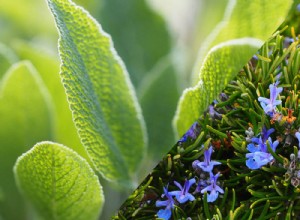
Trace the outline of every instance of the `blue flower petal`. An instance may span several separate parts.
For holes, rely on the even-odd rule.
[[[207,194],[207,202],[214,202],[218,197],[219,193],[217,191],[213,190],[213,191],[210,192],[212,193]]]
[[[249,151],[252,153],[259,151],[260,151],[260,147],[258,146],[256,146],[252,143],[251,143],[247,145],[248,152]]]
[[[172,212],[170,209],[160,209],[157,214],[158,217],[166,220],[169,220],[171,216]]]
[[[157,202],[156,200],[156,207],[158,207],[167,206],[169,204],[168,200],[164,201],[162,201],[158,200]]]
[[[298,144],[300,148],[300,134],[299,132],[296,132],[295,135],[298,140],[298,142],[299,144]],[[299,3],[299,5],[300,5],[300,4]]]

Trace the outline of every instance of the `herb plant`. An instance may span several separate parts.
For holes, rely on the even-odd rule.
[[[33,36],[21,18],[21,32],[25,39],[12,41],[9,33],[3,37],[8,45],[0,45],[1,95],[0,115],[2,126],[0,130],[0,219],[88,219],[109,218],[106,212],[122,193],[126,195],[135,188],[153,162],[153,158],[161,158],[174,137],[183,135],[175,146],[124,204],[114,219],[146,219],[160,217],[164,219],[242,217],[248,218],[252,216],[275,217],[278,213],[291,218],[297,213],[298,159],[298,73],[299,67],[298,40],[296,35],[299,31],[297,2],[257,0],[247,1],[229,0],[224,13],[224,17],[203,43],[195,60],[190,87],[185,89],[178,103],[173,122],[175,135],[171,133],[171,122],[178,96],[175,70],[177,66],[172,61],[171,43],[162,19],[152,13],[143,1],[119,2],[115,0],[103,0],[102,14],[97,19],[114,34],[112,39],[86,10],[69,0],[46,0],[47,4],[53,17],[59,34],[58,46],[60,61],[46,52],[42,53],[35,46],[47,44],[32,40],[35,47],[26,41]],[[136,18],[135,29],[127,23],[125,32],[118,32],[123,28],[109,23],[116,19],[112,12],[121,4],[125,7],[118,7],[120,17],[125,17],[121,12],[128,10],[130,16],[150,17],[154,21],[144,24]],[[36,31],[43,31],[48,21],[46,17],[40,16],[40,23],[31,28]],[[289,13],[287,28],[272,34]],[[15,1],[1,1],[0,11],[11,7]],[[245,64],[270,36],[273,36],[240,72],[241,67]],[[141,43],[145,48],[141,52],[133,46],[144,38],[148,40]],[[153,36],[138,35],[146,31],[144,27],[151,28]],[[120,49],[124,63],[115,49],[113,40]],[[22,12],[31,8],[31,1],[26,2]],[[137,29],[139,34],[135,37],[125,38]],[[93,5],[93,1],[83,1],[78,4]],[[144,71],[151,71],[146,77],[138,74]],[[148,44],[153,37],[154,47]],[[55,29],[48,32],[55,36]],[[155,50],[154,46],[160,47],[161,51]],[[284,202],[291,193],[293,197]],[[24,18],[33,19],[21,13]],[[286,30],[294,30],[291,35]],[[260,180],[266,176],[266,182]],[[267,186],[263,192],[261,186]],[[132,48],[133,52],[125,55]],[[15,15],[8,10],[8,14]]]
[[[232,80],[208,109],[191,127],[188,131],[125,202],[114,219],[151,219],[155,218],[164,219],[298,219],[300,212],[299,188],[300,184],[300,167],[299,88],[300,53],[299,40],[294,27],[283,26],[284,28],[275,33],[240,71],[236,78]]]

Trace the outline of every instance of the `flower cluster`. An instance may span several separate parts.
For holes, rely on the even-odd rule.
[[[194,193],[203,193],[201,194],[207,193],[207,202],[214,202],[218,197],[219,193],[224,193],[224,191],[221,187],[217,185],[218,183],[218,178],[220,175],[219,171],[215,176],[213,173],[213,168],[215,165],[219,165],[222,163],[215,161],[211,160],[211,157],[213,150],[211,145],[208,149],[204,151],[204,161],[202,162],[196,159],[193,163],[194,170],[200,170],[204,171],[200,174],[200,177],[195,190]],[[172,214],[172,210],[177,202],[181,204],[185,203],[189,201],[194,201],[195,197],[189,191],[192,185],[196,183],[196,178],[186,179],[183,186],[175,180],[174,184],[180,189],[169,192],[165,186],[164,189],[164,194],[162,194],[162,198],[166,197],[167,200],[162,201],[160,200],[156,201],[156,207],[165,207],[164,209],[160,209],[157,213],[157,217],[168,220]],[[208,173],[209,177],[206,181],[204,179],[206,176],[203,172]],[[173,195],[176,199],[174,201]]]
[[[207,202],[214,202],[217,198],[219,194],[220,193],[224,193],[223,189],[217,185],[217,180],[220,175],[219,171],[215,176],[213,173],[213,168],[215,165],[219,165],[222,163],[215,161],[211,161],[211,155],[213,151],[212,146],[210,146],[209,149],[205,150],[204,155],[204,161],[202,162],[201,163],[198,159],[193,162],[193,166],[195,170],[199,169],[199,168],[203,171],[209,174],[209,179],[205,182],[203,178],[201,178],[201,175],[196,190],[196,192],[201,192],[202,194],[207,192],[211,192],[207,194]]]
[[[271,39],[238,74],[189,129],[137,190],[132,198],[140,198],[137,202],[128,201],[120,213],[121,219],[153,219],[157,217],[162,219],[293,219],[300,215],[300,68],[299,59],[300,49],[299,37],[294,34],[286,36],[279,33],[277,37]]]
[[[277,112],[276,107],[276,106],[281,104],[281,100],[277,100],[278,95],[282,92],[283,88],[281,87],[277,88],[278,82],[277,83],[271,84],[269,85],[270,95],[270,99],[263,97],[259,97],[258,100],[260,103],[265,113],[270,116],[273,117],[273,115]]]
[[[252,153],[247,153],[246,156],[247,160],[246,163],[247,167],[251,169],[257,169],[267,164],[273,160],[274,159],[270,152],[269,152],[267,148],[267,144],[269,144],[274,153],[279,143],[277,140],[273,142],[270,136],[270,134],[274,132],[274,129],[272,128],[268,130],[264,127],[263,126],[262,132],[260,137],[258,138],[255,137],[251,139],[252,143],[248,144],[247,149]]]
[[[198,122],[195,122],[189,129],[181,138],[178,142],[181,143],[186,142],[189,140],[187,139],[192,139],[192,140],[196,139],[199,134],[199,130],[198,126],[199,128]]]
[[[195,200],[195,197],[191,194],[189,192],[190,187],[196,182],[195,178],[191,178],[193,179],[187,180],[185,181],[184,186],[180,186],[182,185],[176,181],[174,181],[174,184],[181,190],[179,190],[168,192],[168,191],[164,186],[164,194],[161,196],[167,198],[167,200],[163,201],[160,200],[156,201],[156,207],[161,207],[165,206],[165,209],[160,209],[157,214],[158,217],[164,219],[168,220],[171,216],[172,212],[172,210],[174,207],[175,202],[172,196],[175,196],[176,200],[180,203],[186,203],[186,202]]]
[[[247,149],[251,152],[246,154],[246,159],[247,157],[246,163],[247,167],[251,169],[258,169],[274,160],[274,158],[271,153],[268,149],[268,145],[273,152],[275,152],[278,145],[280,141],[277,140],[273,142],[270,136],[275,130],[274,128],[267,130],[265,126],[264,126],[261,133],[260,137],[255,137],[251,138],[251,143],[247,145]],[[266,115],[270,116],[271,120],[275,120],[282,119],[281,113],[277,110],[276,106],[281,105],[282,101],[277,99],[277,98],[284,88],[278,87],[279,81],[276,82],[269,85],[270,95],[270,99],[263,97],[259,97],[258,100]],[[250,140],[249,135],[250,134],[249,129],[246,132],[246,140]],[[276,77],[279,78],[280,74]],[[252,131],[251,135],[253,135]]]
[[[253,137],[254,133],[251,127],[245,132],[247,136],[246,140],[248,143],[247,148],[250,153],[246,153],[246,163],[247,167],[253,170],[258,169],[267,164],[275,160],[271,153],[268,149],[274,152],[279,144],[278,139],[273,142],[270,136],[275,130],[273,127],[268,130],[264,126],[261,133],[259,137]],[[280,125],[285,125],[287,129],[286,132],[288,135],[286,139],[286,143],[290,143],[292,139],[298,139],[299,147],[300,149],[300,134],[298,131],[293,134],[295,135],[290,134],[291,132],[291,126],[297,118],[293,116],[293,109],[287,109],[287,114],[285,117],[282,112],[278,111],[276,106],[282,104],[281,100],[277,100],[279,94],[283,91],[283,87],[277,87],[280,81],[276,81],[278,82],[269,85],[270,94],[270,98],[260,97],[258,99],[262,108],[267,116],[271,117],[270,121],[272,125],[276,120]],[[290,181],[294,187],[298,187],[300,184],[300,169],[297,165],[300,160],[300,151],[298,148],[298,152],[297,159],[294,153],[290,153],[290,163],[283,165],[288,170],[285,174],[285,182]]]

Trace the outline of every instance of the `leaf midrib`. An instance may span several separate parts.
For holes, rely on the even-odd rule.
[[[84,77],[86,77],[91,88],[92,88],[92,92],[91,93],[93,97],[98,102],[95,102],[97,111],[103,112],[99,102],[98,97],[95,93],[94,87],[89,75],[86,70],[87,69],[83,58],[80,52],[79,51],[77,46],[73,39],[72,35],[70,33],[70,38],[71,42],[70,43],[72,47],[76,52],[80,60],[83,67]],[[122,164],[127,167],[127,165],[124,160],[116,142],[114,138],[105,138],[105,142],[113,143],[110,145],[114,147],[114,156],[118,159],[117,155],[119,155],[122,159]],[[60,40],[59,40],[61,47],[63,44],[62,35],[63,31],[71,33],[65,22],[58,22],[57,25],[60,31]],[[102,117],[102,120],[106,123],[104,123],[110,136],[111,137],[113,137],[111,130],[107,125],[108,124],[106,119]],[[55,3],[51,4],[57,9],[54,10],[58,11],[63,14],[58,8]],[[93,157],[90,156],[88,151],[86,151],[89,156],[92,160],[93,162]],[[78,8],[76,5],[76,10],[78,10]],[[68,100],[69,100],[69,96],[67,95]],[[111,65],[109,65],[109,68],[111,68]],[[73,115],[73,111],[72,109],[72,113]],[[84,146],[86,145],[82,143]],[[56,19],[58,19],[57,16]],[[80,140],[82,140],[81,137]],[[108,141],[111,140],[111,142]]]

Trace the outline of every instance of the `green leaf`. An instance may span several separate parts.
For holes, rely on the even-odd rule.
[[[22,41],[16,41],[13,43],[13,47],[20,58],[21,59],[26,59],[30,60],[38,71],[50,94],[53,101],[55,114],[53,119],[55,120],[54,125],[55,135],[53,141],[58,142],[69,147],[74,150],[91,163],[84,148],[81,143],[79,138],[74,124],[72,119],[72,115],[68,105],[67,99],[59,74],[59,68],[60,64],[58,56],[55,56],[48,51],[44,49],[34,41],[29,43]]]
[[[182,135],[190,127],[192,123],[196,121],[208,106],[218,95],[222,90],[224,86],[228,84],[231,79],[233,74],[237,73],[241,69],[240,63],[245,64],[250,56],[256,52],[259,45],[261,45],[261,41],[256,39],[245,38],[230,41],[219,45],[213,48],[212,49],[207,56],[201,69],[201,72],[205,73],[201,81],[193,88],[186,89],[180,99],[174,121],[174,126],[177,128],[178,134]]]
[[[0,130],[0,159],[1,163],[0,170],[0,188],[2,188],[2,194],[0,201],[0,215],[5,219],[25,219],[25,210],[22,198],[20,196],[15,185],[12,169],[15,162],[18,156],[25,152],[36,142],[53,138],[52,113],[52,105],[47,91],[37,72],[29,62],[21,62],[12,66],[3,77],[0,90],[0,119],[1,123]]]
[[[0,37],[2,41],[6,42],[10,42],[17,37],[29,39],[34,37],[37,38],[37,36],[47,38],[47,39],[52,38],[53,41],[57,37],[57,33],[51,17],[47,12],[47,6],[44,1],[36,0],[25,0],[27,1],[19,0],[15,0],[13,1],[0,1],[0,15],[1,28]]]
[[[159,60],[170,52],[171,40],[164,20],[148,6],[147,1],[127,0],[102,0],[102,5],[98,20],[102,23],[103,29],[109,33],[112,37],[115,47],[126,64],[132,81],[136,88],[140,84],[144,77],[156,64]]]
[[[0,79],[9,68],[12,64],[18,61],[18,58],[14,52],[9,48],[3,44],[0,43]]]
[[[96,169],[107,179],[113,181],[119,181],[127,186],[133,175],[137,169],[144,155],[146,138],[143,120],[134,92],[124,65],[114,49],[110,37],[104,32],[96,21],[84,10],[68,0],[48,0],[49,7],[54,15],[60,35],[59,45],[59,49],[62,62],[61,71],[61,76],[73,116],[76,128],[83,144]]]
[[[179,92],[177,86],[176,74],[169,57],[162,59],[158,64],[140,84],[138,92],[141,105],[146,123],[149,137],[149,145],[148,152],[152,159],[156,161],[154,165],[158,162],[157,159],[162,157],[169,149],[170,145],[174,144],[175,137],[171,126],[172,124],[172,119],[179,97]],[[144,168],[142,172],[146,172]]]
[[[14,167],[14,171],[17,184],[20,190],[24,195],[34,206],[41,216],[50,220],[75,220],[97,219],[100,213],[104,201],[102,188],[97,177],[87,162],[74,151],[62,145],[51,142],[40,142],[27,152],[19,157]]]
[[[199,51],[198,59],[194,68],[192,79],[194,85],[198,83],[198,80],[201,80],[203,73],[199,72],[208,51],[213,47],[220,43],[235,39],[248,37],[257,38],[263,41],[267,40],[275,30],[284,20],[293,1],[289,0],[284,1],[278,0],[273,1],[265,0],[254,0],[250,1],[238,0],[229,0],[226,10],[225,10],[223,19],[210,34],[203,43]],[[244,65],[243,62],[240,66]]]
[[[286,15],[291,4],[291,1],[270,1],[252,0],[254,1],[230,0],[225,14],[224,19],[208,37],[208,39],[200,50],[199,58],[196,64],[195,69],[199,75],[197,83],[194,87],[186,89],[183,93],[178,104],[175,116],[173,122],[174,129],[177,135],[183,135],[185,131],[189,128],[194,121],[197,120],[208,106],[225,87],[230,80],[233,79],[241,68],[262,45],[263,41],[267,40],[283,20]],[[246,42],[248,38],[251,42]],[[204,58],[203,56],[209,54]]]

